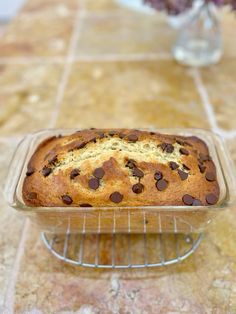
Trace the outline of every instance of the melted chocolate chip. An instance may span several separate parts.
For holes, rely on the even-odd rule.
[[[142,178],[144,175],[143,171],[137,168],[134,168],[133,171],[133,176],[140,178]]]
[[[190,143],[186,141],[184,141],[184,145],[186,145],[191,147],[194,146]]]
[[[184,145],[184,141],[180,139],[176,139],[176,141],[178,144],[183,146]]]
[[[157,147],[161,147],[162,150],[165,151],[167,143],[163,143],[158,145],[157,146]]]
[[[206,172],[205,176],[206,180],[211,182],[216,180],[216,176],[214,172]]]
[[[212,158],[208,155],[205,155],[201,153],[199,155],[199,159],[200,163],[207,162],[205,161],[210,161],[211,159]]]
[[[54,156],[50,159],[48,161],[49,164],[54,164],[59,161],[58,160],[57,155],[56,154],[55,156]]]
[[[209,194],[207,194],[206,197],[206,201],[209,205],[213,205],[216,204],[218,199],[217,196],[211,193]]]
[[[160,179],[162,180],[158,180],[156,183],[156,188],[160,191],[162,191],[166,189],[168,185],[168,182],[164,179]]]
[[[47,167],[48,166],[44,166],[42,170],[42,173],[44,177],[47,177],[52,171],[52,169]]]
[[[179,169],[178,172],[179,175],[182,181],[186,180],[188,177],[188,173],[185,172]]]
[[[97,132],[96,132],[99,136],[100,140],[101,139],[105,137],[105,134],[103,132],[99,131]]]
[[[123,199],[123,195],[116,191],[117,192],[113,192],[110,196],[109,198],[112,202],[116,203],[120,203]]]
[[[37,193],[33,192],[29,192],[28,195],[28,199],[32,199],[30,200],[34,199],[37,199]]]
[[[28,167],[26,174],[26,176],[30,176],[35,172],[34,168],[30,167]]]
[[[123,133],[119,133],[119,135],[120,139],[126,138],[124,137],[127,136]]]
[[[174,150],[174,146],[171,144],[167,144],[165,150],[167,153],[172,153]]]
[[[144,188],[143,184],[139,183],[135,184],[132,186],[132,191],[137,194],[139,194],[143,192]]]
[[[135,134],[130,134],[129,136],[128,134],[128,139],[130,142],[134,142],[138,141],[138,136]]]
[[[80,170],[78,169],[73,169],[70,174],[70,179],[72,179],[72,180],[80,174]]]
[[[88,183],[89,187],[94,190],[98,189],[99,187],[99,179],[95,178],[91,178]]]
[[[193,206],[201,206],[202,204],[200,200],[196,199],[194,199],[192,205]]]
[[[78,149],[81,149],[85,147],[87,143],[85,142],[83,142],[79,144],[74,148]]]
[[[93,206],[87,203],[83,203],[83,204],[78,205],[81,207],[91,207]]]
[[[187,165],[183,164],[183,167],[184,169],[189,171],[190,169]]]
[[[154,178],[154,179],[158,181],[162,179],[163,177],[163,176],[162,172],[158,171],[156,173],[155,171]]]
[[[116,131],[112,130],[107,133],[111,136],[113,136],[117,134],[117,132]]]
[[[136,167],[136,161],[132,159],[129,159],[126,164],[126,168],[127,167],[130,169],[132,169]]]
[[[176,162],[171,161],[170,163],[169,161],[169,165],[172,170],[176,170],[179,166]]]
[[[204,173],[206,169],[206,168],[203,164],[199,163],[198,166],[201,173]]]
[[[61,138],[62,138],[62,134],[60,134],[56,137]]]
[[[157,133],[154,132],[150,132],[150,135],[155,135]]]
[[[105,174],[105,170],[104,172],[103,168],[98,168],[94,170],[93,174],[96,178],[101,179],[102,179]]]
[[[183,201],[185,205],[192,205],[194,201],[194,199],[191,195],[187,194],[185,194],[182,198]]]
[[[73,200],[72,199],[69,195],[64,195],[61,197],[64,204],[65,203],[67,205],[68,205],[72,204]]]
[[[180,150],[179,150],[181,154],[188,156],[189,154],[188,150],[187,150],[184,148],[180,148]]]

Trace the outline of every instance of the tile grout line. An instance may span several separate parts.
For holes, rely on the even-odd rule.
[[[218,127],[214,112],[211,104],[209,98],[207,91],[204,85],[199,71],[197,68],[193,68],[193,76],[195,84],[196,87],[201,99],[204,109],[211,127],[212,131],[216,132],[221,133],[219,128]]]
[[[26,240],[26,237],[29,226],[29,219],[27,218],[26,217],[23,227],[20,240],[19,243],[14,264],[13,263],[12,273],[9,279],[9,281],[5,297],[3,310],[4,310],[3,314],[14,314],[15,293],[15,289],[17,278],[18,273],[20,268],[20,264],[22,257],[24,253],[24,248]]]
[[[67,63],[72,63],[75,61],[86,61],[90,62],[105,61],[137,61],[160,60],[172,60],[171,54],[167,52],[155,53],[145,53],[123,54],[107,54],[87,55],[89,54],[81,55],[74,55],[73,58],[68,58],[68,55],[66,58]],[[65,57],[54,57],[56,58],[50,57],[16,57],[10,58],[0,57],[0,64],[25,64],[34,63],[57,64],[55,63],[61,64],[65,63]]]
[[[77,41],[81,32],[85,14],[85,10],[83,5],[83,1],[79,0],[78,3],[82,6],[78,8],[78,13],[76,18],[76,22],[74,26],[73,32],[71,38],[70,44],[66,60],[65,61],[65,66],[63,74],[60,82],[58,88],[56,98],[55,105],[51,118],[50,122],[49,127],[55,127],[56,122],[58,117],[60,108],[65,92],[66,87],[68,82],[69,76],[71,72],[73,61],[74,52],[76,48]]]

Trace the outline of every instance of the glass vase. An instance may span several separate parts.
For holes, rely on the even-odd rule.
[[[176,42],[173,48],[173,55],[176,60],[177,61],[182,64],[192,66],[205,66],[216,63],[219,61],[222,55],[222,41],[220,25],[217,16],[215,7],[212,3],[208,1],[204,1],[199,7],[196,13],[184,23],[179,31]]]

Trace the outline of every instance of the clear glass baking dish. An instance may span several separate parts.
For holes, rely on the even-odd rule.
[[[161,133],[188,136],[196,136],[204,140],[208,146],[210,154],[214,161],[217,169],[217,175],[220,187],[220,196],[219,201],[216,205],[206,206],[167,206],[103,207],[90,207],[86,208],[78,207],[30,207],[24,204],[22,197],[22,185],[26,172],[28,161],[39,144],[45,139],[54,135],[61,135],[71,134],[79,129],[49,129],[28,135],[21,141],[16,150],[10,165],[8,176],[5,183],[5,196],[8,203],[22,213],[26,215],[44,231],[56,233],[64,233],[69,231],[73,233],[179,233],[202,232],[218,213],[231,206],[235,203],[236,197],[235,168],[223,140],[217,135],[209,131],[198,129],[149,129],[149,131],[156,131]]]

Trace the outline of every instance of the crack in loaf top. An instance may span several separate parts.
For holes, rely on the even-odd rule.
[[[23,186],[23,199],[28,206],[76,206],[80,207],[99,206],[182,205],[212,205],[218,202],[219,194],[219,186],[217,181],[216,170],[214,163],[209,155],[208,147],[202,140],[194,136],[188,137],[169,135],[152,132],[129,129],[91,129],[87,130],[81,130],[71,135],[51,137],[42,142],[38,147],[29,162],[27,171]]]

